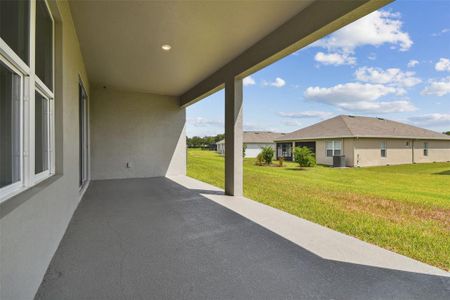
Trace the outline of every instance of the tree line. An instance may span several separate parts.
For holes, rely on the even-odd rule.
[[[198,137],[200,136],[187,137],[187,147],[190,148],[214,148],[214,150],[216,146],[215,144],[219,141],[225,138],[225,134],[218,134],[214,136],[210,136]]]

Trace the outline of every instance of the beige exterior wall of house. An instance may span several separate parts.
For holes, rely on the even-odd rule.
[[[318,164],[327,165],[333,165],[333,157],[327,157],[326,146],[327,142],[332,141],[327,139],[328,140],[316,140],[316,159]],[[353,139],[334,139],[341,142],[342,148],[342,152],[346,159],[346,166],[354,166],[354,156]]]
[[[186,119],[185,108],[181,108],[176,97],[162,96],[153,94],[117,91],[113,89],[100,87],[92,89],[91,104],[92,179],[103,179],[149,177],[172,175],[186,175],[186,146],[185,123]]]
[[[326,145],[327,141],[325,140],[317,140],[316,143],[316,158],[317,164],[330,165],[334,164],[333,163],[333,158],[331,157],[327,157],[326,152]]]
[[[359,139],[355,141],[355,148],[356,166],[366,167],[367,166],[393,165],[432,162],[441,162],[450,161],[450,141],[436,141],[432,140],[424,141],[414,141],[414,159],[413,156],[413,141],[408,139]],[[386,142],[386,147],[387,153],[385,158],[381,157],[381,143]],[[429,147],[429,153],[428,158],[424,156],[423,150],[425,141],[427,142]]]
[[[408,164],[412,163],[412,140],[394,139],[358,139],[354,141],[355,148],[356,166],[362,166],[360,167],[371,166],[394,165],[403,164]],[[384,142],[386,146],[386,157],[381,157],[381,146]]]
[[[79,140],[78,91],[79,77],[83,82],[86,90],[89,94],[89,84],[75,29],[73,24],[68,2],[56,2],[50,1],[52,13],[56,20],[55,37],[56,52],[55,57],[55,111],[56,145],[56,174],[28,190],[0,204],[0,299],[33,299],[51,260],[65,232],[69,222],[81,198],[84,191],[79,189]]]
[[[342,139],[334,139],[342,142],[343,147],[342,149],[346,159],[346,165],[349,167],[357,166],[361,167],[374,166],[393,165],[417,163],[436,162],[445,162],[450,161],[450,141],[424,140],[414,140],[414,162],[413,159],[413,150],[412,152],[413,142],[411,139],[400,139],[348,138]],[[318,164],[327,165],[333,165],[333,158],[326,155],[326,144],[332,139],[326,139],[322,140],[316,140],[316,159]],[[381,157],[381,146],[382,142],[386,142],[386,157]],[[424,156],[424,143],[428,143],[428,156]]]
[[[450,141],[437,141],[416,140],[414,143],[414,158],[416,163],[439,162],[445,162],[450,161]],[[424,143],[428,143],[428,156],[424,156]]]
[[[346,166],[351,167],[355,166],[354,165],[355,148],[354,147],[355,142],[354,139],[343,139],[343,154],[345,155],[346,161]]]

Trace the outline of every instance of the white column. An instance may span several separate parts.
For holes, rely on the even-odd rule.
[[[242,130],[243,126],[243,88],[242,79],[237,79],[233,78],[225,83],[225,191],[226,195],[243,196],[243,134]]]

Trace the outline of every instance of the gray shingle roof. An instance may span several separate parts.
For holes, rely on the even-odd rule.
[[[315,139],[333,138],[354,137],[389,138],[403,138],[426,139],[450,140],[450,136],[440,133],[410,125],[385,119],[359,116],[340,115],[285,135],[276,139],[276,141]]]
[[[286,134],[284,133],[280,133],[265,131],[244,131],[243,134],[243,143],[274,143],[275,139],[284,135]],[[222,140],[217,143],[224,143],[225,140]]]

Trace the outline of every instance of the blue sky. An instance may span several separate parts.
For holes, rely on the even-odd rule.
[[[244,80],[244,130],[265,130],[283,132],[290,132],[339,114],[346,114],[382,117],[407,123],[437,131],[450,131],[450,1],[405,1],[399,0],[357,21],[303,49],[253,74]],[[221,91],[187,108],[187,135],[213,135],[224,132],[224,93]]]

